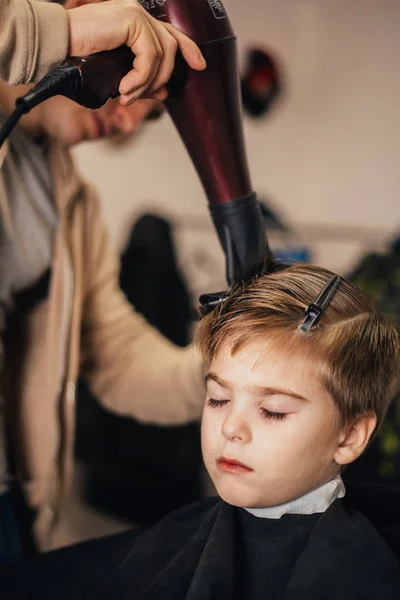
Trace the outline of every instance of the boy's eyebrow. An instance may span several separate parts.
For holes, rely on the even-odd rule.
[[[303,396],[294,392],[291,390],[285,388],[267,387],[252,386],[248,388],[256,395],[264,396],[277,395],[284,395],[293,397],[293,398],[308,402],[309,400]]]
[[[205,382],[210,381],[210,380],[214,381],[220,386],[226,389],[231,390],[232,388],[231,384],[225,380],[222,379],[212,372],[209,372],[205,377]]]
[[[284,388],[269,387],[251,386],[247,386],[248,391],[255,395],[260,396],[281,395],[285,395],[290,396],[297,399],[308,402],[309,400],[301,395],[296,393],[291,390]],[[212,380],[225,389],[230,390],[232,389],[232,385],[227,381],[222,379],[212,372],[210,372],[206,375],[205,380],[206,382]]]

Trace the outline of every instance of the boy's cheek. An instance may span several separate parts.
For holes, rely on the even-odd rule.
[[[223,442],[222,429],[225,418],[221,409],[215,409],[205,406],[203,412],[201,428],[202,438],[202,443],[207,445],[207,447],[212,447],[219,446]]]

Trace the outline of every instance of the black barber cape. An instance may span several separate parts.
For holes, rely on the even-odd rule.
[[[232,600],[400,600],[400,565],[391,544],[386,541],[363,514],[350,508],[341,500],[336,500],[323,514],[307,515],[285,515],[279,519],[263,519],[214,498],[178,510],[144,533],[130,532],[83,544],[45,555],[19,567],[0,570],[0,599],[5,600],[39,599],[50,600]]]

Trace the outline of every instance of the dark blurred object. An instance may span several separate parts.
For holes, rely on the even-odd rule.
[[[269,204],[266,200],[260,200],[259,203],[264,225],[267,231],[269,230],[288,231],[290,230],[279,215],[274,211],[272,209]]]
[[[199,427],[197,423],[184,426],[166,428],[142,425],[130,419],[118,417],[103,410],[90,393],[86,385],[80,383],[77,416],[77,437],[76,452],[78,459],[86,464],[87,471],[86,500],[94,507],[130,521],[146,525],[151,524],[178,507],[201,498],[201,456]],[[184,346],[189,343],[189,329],[191,321],[191,304],[189,295],[177,267],[170,224],[164,219],[154,215],[143,215],[132,229],[127,247],[122,257],[121,286],[128,299],[140,313],[162,333],[177,345]]]
[[[275,259],[279,262],[289,263],[306,262],[312,262],[311,248],[299,239],[296,230],[289,227],[285,221],[277,212],[271,208],[269,200],[261,200],[259,203],[264,225],[266,230]]]
[[[251,117],[259,118],[267,114],[271,109],[273,105],[283,92],[280,73],[276,62],[271,54],[260,48],[253,48],[248,52],[246,65],[244,74],[241,80],[241,86],[242,98],[244,109]]]
[[[393,401],[382,426],[376,437],[364,455],[346,469],[344,476],[345,480],[400,486],[400,394]],[[388,315],[400,327],[400,238],[396,238],[386,254],[368,254],[360,263],[349,277],[358,286],[372,299],[379,311]]]
[[[132,229],[126,249],[121,258],[121,264],[120,285],[130,303],[151,323],[170,340],[180,346],[186,346],[189,342],[189,335],[191,307],[191,301],[186,287],[177,267],[171,227],[167,220],[158,216],[146,214],[139,219]]]

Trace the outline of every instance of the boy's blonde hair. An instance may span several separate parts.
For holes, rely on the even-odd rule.
[[[308,333],[301,332],[298,327],[303,321],[306,309],[334,274],[324,269],[308,265],[294,265],[272,273],[246,279],[234,285],[229,291],[226,298],[209,314],[202,319],[196,333],[196,341],[206,362],[211,361],[225,343],[230,344],[232,354],[254,339],[266,338],[266,349],[283,348],[313,361],[316,367],[319,378],[336,403],[343,423],[351,423],[364,413],[375,413],[378,427],[381,423],[399,384],[400,360],[400,335],[394,324],[385,316],[377,312],[371,300],[359,289],[343,278],[328,307],[315,327]]]

